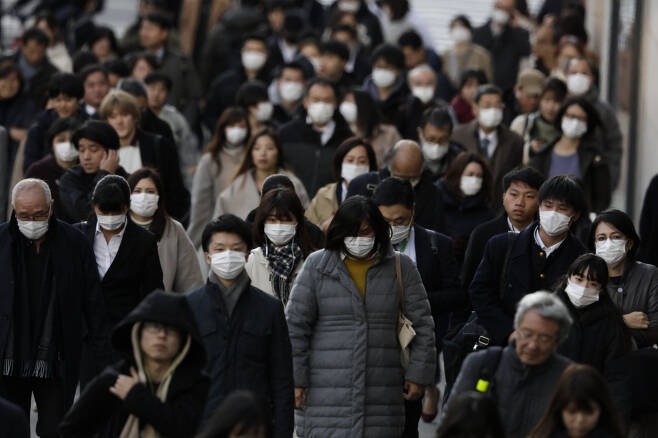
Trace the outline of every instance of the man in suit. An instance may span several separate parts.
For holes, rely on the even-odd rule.
[[[494,175],[495,192],[502,193],[502,176],[522,163],[523,149],[523,139],[518,135],[502,124],[504,107],[503,98],[503,92],[496,86],[487,84],[479,87],[476,92],[474,110],[475,119],[467,124],[459,125],[453,132],[452,139],[466,148],[467,151],[480,154],[487,159]],[[495,198],[494,208],[498,210],[501,206],[501,198]]]
[[[395,249],[408,256],[416,263],[429,298],[436,329],[437,351],[440,351],[441,341],[448,328],[449,317],[452,310],[463,307],[467,295],[459,286],[458,274],[459,269],[452,248],[452,240],[447,236],[424,228],[414,222],[414,211],[416,207],[413,187],[409,181],[398,177],[387,177],[377,187],[373,195],[373,199],[382,214],[391,227],[392,235],[391,241]],[[433,386],[427,388],[425,402],[427,406],[423,410],[421,400],[405,402],[406,412],[406,421],[404,437],[418,437],[418,421],[422,412],[425,420],[432,421],[437,412],[438,390]]]
[[[538,209],[538,191],[544,181],[543,176],[533,168],[522,168],[509,171],[503,179],[503,188],[502,199],[504,212],[497,217],[476,227],[471,234],[465,256],[462,273],[462,286],[467,289],[481,261],[485,246],[489,239],[498,234],[505,233],[509,231],[519,233],[535,221]]]

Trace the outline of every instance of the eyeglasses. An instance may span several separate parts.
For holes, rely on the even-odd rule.
[[[529,342],[533,340],[539,345],[543,347],[547,347],[551,345],[555,342],[555,336],[536,334],[529,330],[517,330],[517,339],[524,342]]]
[[[16,217],[18,220],[25,221],[44,221],[48,220],[49,216],[49,212],[40,212],[33,215],[17,214]]]
[[[179,332],[176,328],[168,325],[157,322],[145,322],[143,326],[143,330],[151,334],[157,334],[162,331],[166,335]]]

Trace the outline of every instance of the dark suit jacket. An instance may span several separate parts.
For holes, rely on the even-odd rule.
[[[494,177],[494,193],[503,193],[503,188],[502,180],[505,174],[518,166],[522,163],[523,153],[523,139],[518,135],[502,124],[497,128],[498,136],[498,143],[492,158],[488,160]],[[482,155],[479,138],[479,126],[476,119],[468,123],[460,125],[455,128],[452,135],[452,140],[464,146],[467,151]],[[500,196],[494,196],[494,211],[499,210],[502,205],[502,200]]]
[[[461,281],[462,286],[467,290],[481,261],[484,251],[485,246],[489,239],[494,236],[509,231],[509,227],[506,214],[502,214],[497,217],[479,225],[472,231],[465,254],[462,271]]]
[[[127,315],[142,299],[156,289],[164,289],[162,271],[157,250],[157,242],[154,235],[135,224],[131,221],[127,221],[126,228],[118,252],[110,267],[101,281],[101,286],[112,327]],[[96,219],[74,225],[86,236],[89,243],[93,249],[96,227]]]

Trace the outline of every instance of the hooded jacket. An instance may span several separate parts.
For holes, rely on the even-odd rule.
[[[114,365],[107,368],[88,385],[60,425],[59,434],[66,437],[87,437],[97,433],[99,437],[119,437],[130,415],[136,416],[142,425],[148,424],[162,437],[189,437],[194,435],[201,417],[207,393],[209,380],[202,370],[206,362],[206,355],[193,317],[184,296],[157,290],[148,296],[124,319],[116,327],[112,335],[112,345],[124,358]],[[113,386],[119,374],[130,375],[130,368],[138,368],[133,352],[132,330],[135,324],[148,321],[156,322],[177,328],[181,333],[181,352],[189,335],[190,346],[182,360],[174,370],[164,402],[157,398],[149,388],[148,384],[136,383],[122,401],[108,390]]]

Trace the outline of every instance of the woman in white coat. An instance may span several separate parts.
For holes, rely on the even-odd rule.
[[[231,184],[218,196],[215,206],[213,217],[218,217],[224,214],[234,214],[244,220],[252,210],[259,205],[263,183],[267,177],[276,174],[282,174],[288,176],[295,187],[296,192],[304,208],[308,207],[309,201],[306,190],[302,182],[291,172],[285,170],[285,163],[282,148],[281,138],[276,131],[267,128],[256,133],[250,141],[242,162]]]
[[[245,269],[251,280],[253,286],[279,298],[285,306],[288,300],[292,285],[307,256],[315,249],[308,236],[304,216],[304,210],[298,197],[292,190],[282,188],[268,191],[263,197],[256,211],[253,227],[254,248],[249,255]]]
[[[202,286],[204,281],[194,247],[181,223],[170,217],[166,212],[161,179],[157,171],[151,168],[141,168],[130,175],[128,182],[131,190],[130,211],[129,217],[132,222],[152,232],[157,238],[158,253],[163,274],[163,283],[166,291],[186,292]]]

